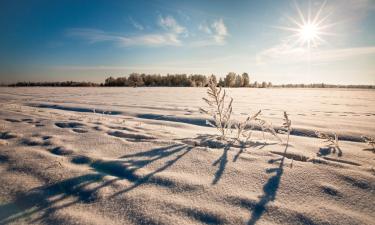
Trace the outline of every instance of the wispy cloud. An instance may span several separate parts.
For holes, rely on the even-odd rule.
[[[121,73],[128,72],[137,72],[144,73],[142,72],[155,73],[185,73],[189,72],[193,73],[194,71],[201,72],[205,71],[207,72],[212,71],[207,66],[178,64],[164,64],[152,65],[146,64],[148,65],[143,65],[121,66],[68,66],[70,65],[64,66],[56,66],[49,68],[54,71],[73,72],[106,72],[104,73],[113,72],[117,72]]]
[[[129,22],[130,22],[132,26],[138,30],[142,30],[140,31],[144,30],[144,26],[139,23],[136,21],[130,16],[127,18],[129,18]]]
[[[340,61],[356,57],[364,56],[369,55],[375,55],[375,46],[370,46],[351,48],[321,49],[312,49],[309,53],[309,49],[298,47],[293,47],[290,45],[283,43],[284,44],[277,45],[262,51],[256,56],[256,60],[258,65],[273,63],[283,64],[287,64],[303,62],[322,63],[333,62]]]
[[[198,46],[220,45],[224,45],[226,43],[226,39],[229,35],[228,30],[222,18],[214,21],[209,25],[206,23],[200,24],[197,29],[201,31],[206,35],[208,35],[208,37],[202,40],[199,40],[193,43],[193,45]]]
[[[162,31],[153,33],[146,33],[138,35],[129,36],[116,33],[109,32],[97,29],[77,28],[70,29],[66,30],[66,35],[72,37],[77,37],[86,40],[91,44],[99,42],[112,42],[120,46],[165,46],[172,45],[176,46],[181,44],[181,37],[186,37],[187,33],[186,28],[178,24],[174,18],[170,16],[165,17],[159,16],[157,24],[162,28]]]
[[[225,42],[225,38],[228,36],[228,32],[226,27],[223,21],[223,19],[222,19],[215,21],[212,25],[212,27],[214,31],[214,36],[213,36],[216,42],[221,44]]]
[[[82,28],[72,28],[66,30],[66,35],[70,37],[75,37],[83,39],[87,41],[91,44],[99,42],[110,41],[121,43],[125,43],[129,41],[130,41],[129,38],[119,35],[112,33],[106,32],[98,29]]]
[[[206,24],[200,24],[198,27],[199,30],[202,31],[207,34],[211,34],[212,32],[210,26]]]
[[[129,17],[129,22],[137,29],[141,32],[141,34],[133,35],[126,35],[118,33],[110,32],[98,29],[82,28],[74,28],[66,30],[66,36],[78,38],[85,40],[89,43],[92,44],[100,42],[111,42],[121,47],[132,46],[178,46],[197,47],[217,45],[224,45],[229,34],[227,27],[222,18],[213,21],[209,24],[203,23],[198,26],[198,30],[202,31],[202,33],[189,38],[189,33],[187,28],[178,23],[174,17],[170,16],[163,17],[160,14],[155,24],[159,27],[159,32],[145,32],[144,26],[140,24],[131,17]]]
[[[171,16],[167,16],[165,17],[159,16],[158,24],[168,32],[178,35],[177,34],[187,33],[186,28],[178,24],[175,19]]]
[[[223,75],[229,71],[241,73],[241,72],[248,71],[249,67],[254,67],[255,63],[255,58],[247,54],[239,54],[235,55],[228,55],[208,58],[204,57],[199,57],[189,60],[170,59],[152,63],[139,63],[123,65],[117,64],[119,65],[57,65],[49,67],[53,71],[73,73],[87,72],[100,73],[116,73],[121,74],[133,72],[144,73],[161,73],[159,74],[177,73],[192,74],[197,73]]]

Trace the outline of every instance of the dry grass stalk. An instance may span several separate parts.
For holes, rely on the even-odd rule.
[[[276,131],[273,127],[272,123],[267,122],[265,119],[261,119],[257,118],[256,120],[261,128],[264,141],[265,139],[266,141],[265,134],[266,132],[270,133],[273,136],[278,140],[281,142],[282,141],[280,137],[278,136]]]
[[[211,78],[209,81],[207,93],[209,98],[202,98],[208,105],[210,109],[205,109],[201,108],[200,111],[213,117],[213,123],[207,120],[206,123],[212,127],[216,127],[219,131],[222,139],[225,139],[228,133],[231,129],[231,116],[233,111],[232,106],[233,99],[227,96],[225,89],[224,92],[220,86],[218,89],[216,82]],[[228,103],[228,98],[230,99]]]
[[[283,120],[283,124],[281,128],[282,130],[283,131],[287,133],[287,140],[286,145],[288,145],[289,141],[289,139],[292,127],[291,129],[291,120],[290,120],[288,115],[286,111],[284,111],[283,117],[284,116]]]
[[[336,133],[333,133],[333,135],[325,134],[327,133],[322,133],[318,131],[315,131],[316,134],[318,138],[323,139],[325,140],[323,141],[327,143],[327,147],[337,147],[339,146],[338,141],[338,137]]]
[[[248,116],[245,121],[236,123],[235,126],[236,132],[237,130],[236,140],[241,143],[245,143],[245,144],[250,140],[253,129],[254,129],[254,125],[249,122],[253,121],[256,121],[261,113],[261,110],[258,111],[258,112],[251,116]],[[241,137],[243,137],[246,139],[242,140],[241,141]]]
[[[333,153],[335,153],[337,149],[338,151],[338,155],[341,156],[342,154],[342,152],[339,145],[339,141],[338,136],[337,134],[333,132],[332,135],[327,134],[319,132],[320,131],[315,131],[315,135],[316,134],[318,138],[323,139],[326,144],[327,142],[326,147],[333,149]]]
[[[375,138],[366,136],[362,136],[362,139],[370,146],[371,146],[372,151],[374,152],[375,150]]]
[[[5,131],[5,124],[4,123],[0,123],[0,131]]]

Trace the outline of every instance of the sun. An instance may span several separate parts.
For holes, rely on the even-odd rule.
[[[304,41],[312,41],[316,38],[317,38],[319,28],[314,24],[306,24],[302,26],[299,33],[300,33],[301,37]]]
[[[319,39],[321,39],[319,31],[320,30],[318,26],[316,24],[312,23],[308,23],[303,25],[299,28],[299,33],[298,31],[300,42],[305,43],[306,43],[309,48],[312,46],[317,46],[317,43]]]
[[[294,45],[299,45],[302,47],[307,47],[308,49],[315,48],[324,43],[328,43],[322,38],[327,35],[333,35],[327,30],[335,24],[327,24],[327,19],[329,16],[329,14],[323,16],[323,10],[326,2],[323,2],[319,9],[313,17],[311,15],[311,8],[308,9],[307,15],[304,15],[297,4],[295,4],[296,9],[298,14],[298,18],[287,17],[291,21],[294,26],[290,27],[278,27],[278,28],[289,31],[293,32],[293,34],[289,36],[287,40],[293,42]]]

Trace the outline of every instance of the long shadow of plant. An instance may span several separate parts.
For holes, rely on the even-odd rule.
[[[98,172],[67,179],[48,186],[44,185],[31,190],[25,194],[19,194],[15,200],[6,204],[0,205],[0,224],[6,224],[14,222],[19,219],[28,218],[36,214],[38,215],[29,223],[35,223],[42,220],[47,221],[51,220],[50,215],[59,210],[68,207],[77,203],[90,203],[96,201],[98,190],[107,186],[116,181],[123,179],[127,179],[134,183],[130,187],[115,194],[110,197],[129,191],[145,183],[157,183],[164,186],[173,185],[166,180],[162,180],[154,179],[153,176],[171,166],[189,152],[192,148],[185,145],[172,145],[167,147],[154,149],[144,152],[123,156],[122,158],[130,159],[123,162],[126,166],[118,163],[122,161],[111,161],[107,162],[97,161],[89,165],[98,171]],[[135,171],[155,161],[172,155],[182,151],[182,153],[168,161],[164,165],[148,174],[141,176],[136,174]],[[108,174],[113,175],[118,177],[103,182],[103,177]],[[135,159],[135,157],[147,157],[147,159]],[[92,189],[91,184],[96,184]]]
[[[234,142],[233,141],[229,141],[221,140],[220,139],[218,135],[205,134],[201,134],[199,135],[193,139],[180,139],[182,142],[191,144],[191,141],[194,141],[193,145],[197,145],[203,147],[218,149],[219,149],[223,148],[223,152],[221,156],[214,162],[213,162],[212,166],[215,166],[219,165],[212,182],[213,185],[217,184],[218,182],[221,178],[225,170],[226,166],[228,162],[228,152]]]
[[[225,170],[228,160],[228,152],[230,149],[231,145],[230,143],[226,145],[223,150],[223,153],[220,158],[216,160],[213,164],[213,166],[215,166],[219,164],[219,166],[214,176],[214,178],[212,182],[214,185],[218,183],[218,182],[221,178]]]
[[[128,159],[124,161],[94,162],[91,166],[97,170],[108,174],[116,176],[122,179],[126,179],[134,183],[131,186],[114,194],[109,197],[114,197],[121,194],[128,192],[141,185],[147,183],[151,183],[164,186],[170,186],[174,185],[170,181],[159,178],[155,178],[154,175],[165,170],[174,164],[191,150],[193,147],[181,144],[176,145],[172,145],[167,147],[153,149],[149,151],[126,155],[125,155],[120,158]],[[178,153],[183,152],[175,157],[168,161],[164,163],[164,165],[145,175],[140,174],[136,173],[136,171],[156,161],[173,155]],[[138,159],[142,157],[147,159]]]
[[[234,139],[225,141],[219,139],[217,135],[201,134],[192,140],[195,140],[197,145],[212,148],[216,148],[220,149],[223,148],[223,152],[221,156],[211,165],[215,166],[219,166],[214,176],[212,183],[214,185],[218,183],[225,171],[228,161],[228,152],[232,146],[240,149],[234,157],[232,162],[236,162],[241,154],[245,151],[246,148],[259,147],[258,149],[262,149],[264,147],[268,145],[275,145],[278,143],[273,143],[248,141],[247,143],[235,141]],[[181,140],[184,142],[185,140]]]
[[[242,145],[241,144],[240,149],[237,153],[233,158],[233,162],[236,162],[241,154],[246,150],[246,146]]]
[[[115,179],[100,183],[103,179],[103,175],[97,173],[89,174],[68,179],[62,181],[51,185],[35,188],[24,194],[19,194],[15,200],[6,204],[0,205],[0,224],[8,224],[22,218],[27,218],[41,211],[42,215],[29,222],[34,223],[44,219],[48,219],[48,216],[58,210],[72,205],[78,203],[89,203],[95,200],[97,191],[115,181]],[[101,184],[93,188],[87,188],[87,186],[94,183]],[[62,204],[58,204],[64,200],[67,201]],[[69,197],[76,197],[70,200]]]
[[[271,177],[269,178],[267,182],[263,187],[263,192],[264,192],[260,199],[253,208],[250,220],[248,221],[248,225],[254,225],[259,220],[266,210],[266,207],[269,202],[275,200],[280,183],[282,175],[283,175],[283,169],[285,156],[288,146],[287,144],[284,151],[284,156],[281,158],[277,160],[272,160],[272,162],[279,161],[280,161],[280,163],[279,167],[267,169],[266,172],[269,173],[276,173]]]
[[[251,218],[248,222],[249,225],[253,225],[254,224],[258,221],[265,211],[267,205],[270,201],[274,201],[278,190],[282,174],[283,174],[283,170],[282,163],[281,163],[279,168],[272,168],[267,170],[266,172],[269,173],[273,173],[275,172],[274,176],[271,177],[263,187],[263,189],[264,193],[260,200],[255,206],[252,212]]]
[[[372,148],[366,148],[362,150],[365,151],[369,151],[373,153],[375,153],[375,148],[370,149]]]
[[[273,143],[257,142],[251,142],[247,143],[240,143],[240,149],[234,157],[233,160],[233,162],[236,162],[241,154],[247,149],[245,148],[254,148],[259,147],[258,150],[264,148],[266,146],[272,145],[276,145],[278,143]]]
[[[337,155],[340,157],[342,156],[342,151],[340,147],[322,147],[318,149],[317,156],[326,156],[331,154],[335,154],[337,149],[338,153]]]

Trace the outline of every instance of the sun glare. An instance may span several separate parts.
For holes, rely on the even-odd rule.
[[[316,25],[314,24],[306,24],[301,27],[300,34],[302,38],[306,41],[312,41],[318,34],[318,30]]]
[[[316,45],[317,40],[320,38],[319,35],[319,28],[316,24],[308,23],[300,27],[299,35],[302,42],[307,44],[308,47],[312,46],[310,45],[312,44]]]
[[[327,24],[326,21],[329,15],[323,15],[323,10],[325,5],[325,1],[316,13],[314,17],[311,17],[311,8],[309,8],[307,16],[303,14],[297,4],[295,5],[298,13],[298,18],[294,18],[288,17],[288,19],[295,25],[292,27],[278,27],[281,29],[294,32],[288,39],[296,44],[307,47],[308,49],[316,47],[326,42],[322,37],[326,35],[331,35],[332,33],[327,32],[327,29],[333,26],[335,24]]]

